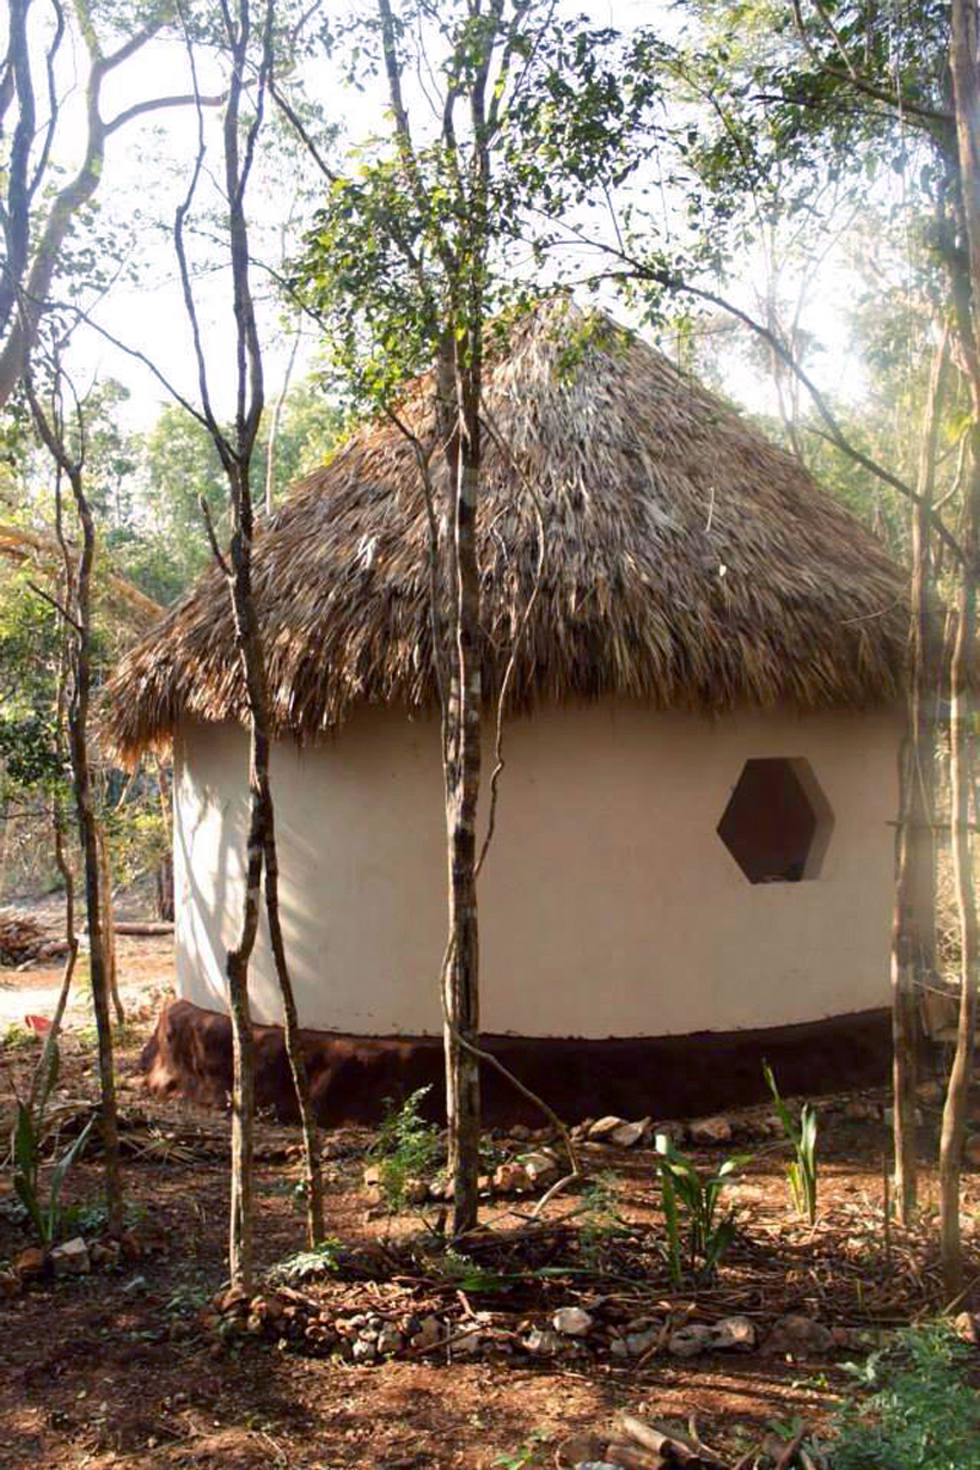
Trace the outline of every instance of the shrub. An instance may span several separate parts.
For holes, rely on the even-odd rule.
[[[379,1169],[379,1188],[390,1210],[402,1209],[408,1201],[407,1194],[408,1186],[412,1180],[425,1180],[432,1172],[439,1153],[438,1129],[421,1118],[421,1108],[431,1088],[426,1086],[414,1092],[399,1106],[388,1099],[386,1113],[379,1127],[377,1136],[368,1154],[377,1161]]]
[[[975,1350],[958,1338],[947,1324],[925,1324],[901,1332],[886,1350],[873,1354],[856,1372],[861,1382],[873,1391],[868,1397],[846,1404],[833,1426],[829,1457],[834,1470],[943,1470],[980,1470],[980,1402],[970,1382],[970,1371],[975,1359]]]

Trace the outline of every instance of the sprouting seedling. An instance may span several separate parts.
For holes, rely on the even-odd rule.
[[[795,1207],[799,1213],[806,1215],[811,1225],[815,1223],[817,1208],[817,1166],[816,1162],[817,1116],[811,1103],[805,1102],[802,1107],[798,1126],[780,1095],[771,1066],[764,1060],[763,1067],[765,1079],[772,1095],[776,1111],[785,1135],[793,1148],[795,1157],[786,1167],[786,1174]]]
[[[718,1209],[722,1193],[747,1162],[747,1156],[737,1155],[727,1158],[715,1172],[703,1175],[689,1158],[680,1153],[665,1134],[657,1134],[656,1143],[661,1199],[666,1235],[666,1257],[672,1280],[679,1287],[682,1283],[685,1264],[681,1230],[686,1227],[687,1238],[686,1263],[692,1271],[698,1269],[711,1276],[734,1239],[735,1223],[730,1211],[718,1218]]]

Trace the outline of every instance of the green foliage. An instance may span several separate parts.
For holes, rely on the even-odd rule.
[[[34,1033],[19,1022],[9,1022],[0,1035],[0,1048],[11,1051],[27,1049],[34,1046],[36,1038]]]
[[[438,1128],[422,1119],[421,1109],[432,1086],[425,1086],[415,1091],[399,1106],[389,1099],[386,1104],[386,1113],[379,1127],[377,1136],[369,1151],[369,1156],[376,1160],[379,1168],[379,1188],[389,1209],[393,1211],[404,1208],[407,1203],[407,1191],[410,1181],[426,1179],[432,1172],[439,1154]]]
[[[685,1269],[709,1278],[731,1245],[735,1232],[734,1218],[731,1212],[718,1216],[722,1193],[749,1160],[745,1155],[731,1156],[712,1174],[702,1174],[691,1159],[680,1153],[666,1135],[658,1134],[656,1140],[658,1174],[666,1235],[666,1257],[672,1280],[678,1288],[683,1284]]]
[[[588,1261],[594,1261],[603,1242],[616,1232],[619,1223],[617,1215],[617,1178],[612,1172],[605,1172],[591,1178],[583,1192],[581,1202],[581,1218],[579,1237],[584,1258]]]
[[[539,1428],[532,1431],[524,1441],[513,1452],[501,1452],[490,1462],[492,1467],[500,1467],[500,1470],[525,1470],[540,1462],[539,1458],[553,1437],[546,1431]]]
[[[950,1470],[980,1470],[980,1403],[972,1383],[975,1350],[959,1339],[948,1324],[926,1324],[902,1332],[888,1349],[872,1354],[856,1373],[863,1387],[873,1390],[868,1397],[847,1403],[835,1420],[830,1455],[834,1470]]]
[[[0,789],[12,787],[28,790],[38,789],[49,790],[61,788],[67,779],[66,763],[63,753],[59,750],[56,732],[52,720],[40,711],[21,717],[6,717],[0,712],[0,767],[2,774]]]
[[[18,1100],[13,1142],[13,1150],[15,1169],[13,1180],[15,1190],[33,1225],[40,1245],[46,1249],[52,1245],[59,1223],[59,1198],[64,1179],[84,1147],[96,1121],[92,1118],[51,1169],[46,1198],[42,1197],[40,1174],[43,1138],[27,1106]]]
[[[268,1272],[268,1278],[272,1283],[293,1284],[334,1273],[338,1268],[342,1243],[337,1239],[328,1237],[313,1249],[297,1253],[275,1264]]]
[[[794,1121],[793,1117],[779,1093],[774,1075],[768,1061],[763,1061],[764,1076],[771,1093],[778,1116],[786,1137],[794,1149],[795,1159],[786,1167],[786,1175],[795,1207],[800,1214],[805,1214],[811,1224],[815,1223],[817,1210],[817,1164],[816,1160],[817,1126],[816,1112],[810,1102],[805,1102],[800,1113],[799,1125]]]
[[[509,303],[531,300],[542,291],[540,266],[550,260],[551,290],[562,270],[551,220],[604,203],[607,189],[627,179],[654,144],[647,130],[660,84],[656,69],[634,67],[616,32],[558,15],[546,0],[507,4],[483,15],[461,0],[446,0],[433,35],[422,36],[415,4],[393,5],[395,68],[439,78],[444,104],[429,131],[423,109],[412,121],[411,139],[394,131],[351,153],[345,171],[336,174],[294,267],[290,286],[325,329],[334,378],[354,405],[389,406],[406,380],[428,366],[449,342],[464,373],[480,360],[483,325]],[[347,40],[353,73],[383,66],[377,20],[368,10],[352,22]],[[470,107],[487,109],[478,137],[461,116]],[[480,81],[484,68],[494,81],[490,90]]]
[[[61,1207],[59,1219],[61,1233],[68,1235],[98,1236],[108,1229],[108,1213],[104,1200],[94,1200]],[[126,1202],[123,1214],[124,1224],[127,1229],[136,1227],[145,1221],[148,1212],[144,1205],[134,1202]]]

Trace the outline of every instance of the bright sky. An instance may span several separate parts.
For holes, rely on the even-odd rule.
[[[145,124],[133,125],[111,139],[99,198],[102,215],[121,229],[127,258],[137,271],[136,281],[119,280],[98,308],[98,320],[119,339],[145,350],[186,397],[197,402],[196,375],[188,324],[182,305],[170,232],[175,208],[184,191],[195,151],[197,122],[193,107],[160,113]],[[147,95],[190,91],[187,57],[179,43],[156,41],[112,76],[106,90],[104,115],[109,116]],[[213,393],[220,411],[228,412],[234,377],[229,278],[226,271],[208,269],[196,285]],[[261,259],[278,260],[283,223],[295,210],[295,184],[277,158],[266,155],[258,160],[250,195],[253,254]],[[126,359],[112,347],[88,334],[78,344],[77,370],[83,382],[95,375],[117,377],[131,389],[129,425],[143,427],[153,420],[167,393],[142,366]],[[828,352],[816,365],[817,377],[858,394],[864,382],[860,366],[851,356],[832,300],[844,283],[832,261],[823,275],[822,298],[811,307]],[[364,93],[344,87],[338,75],[320,62],[312,76],[328,116],[342,122],[347,141],[362,139],[376,129],[383,115],[384,95],[378,82]],[[262,272],[256,271],[253,282],[259,295],[268,395],[277,392],[292,345]],[[624,29],[659,19],[667,33],[676,32],[675,12],[662,0],[598,0],[589,8],[594,21]],[[726,389],[754,408],[775,408],[768,385],[731,354],[727,363]],[[207,118],[208,152],[198,221],[204,231],[213,228],[206,215],[220,206],[220,196],[209,170],[221,167],[216,111]],[[761,284],[761,268],[752,270],[734,293],[743,304],[754,306],[754,284]],[[221,90],[220,76],[205,57],[199,81],[203,92]],[[303,343],[297,373],[312,360],[314,342]],[[72,108],[81,106],[77,96],[66,111],[67,135],[72,133]],[[206,243],[198,255],[203,265],[214,252]],[[313,166],[306,182],[316,187]]]

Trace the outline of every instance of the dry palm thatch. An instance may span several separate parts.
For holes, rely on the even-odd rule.
[[[490,355],[485,392],[487,422],[480,511],[484,694],[493,699],[536,577],[538,524],[527,494],[533,484],[546,539],[543,579],[520,649],[509,700],[516,711],[540,701],[613,694],[710,712],[753,706],[862,707],[891,701],[900,689],[907,618],[904,578],[871,534],[820,490],[801,466],[651,348],[603,318],[586,318],[565,303],[553,303],[516,322]],[[427,516],[415,448],[394,423],[381,420],[356,433],[326,466],[299,484],[282,510],[257,532],[254,586],[267,651],[274,727],[307,740],[338,724],[355,702],[397,703],[415,710],[437,699],[430,630]],[[214,568],[124,659],[109,689],[109,737],[124,757],[165,741],[185,715],[212,721],[243,718],[244,702],[229,600]],[[428,449],[435,433],[431,379],[411,384],[399,414]]]

